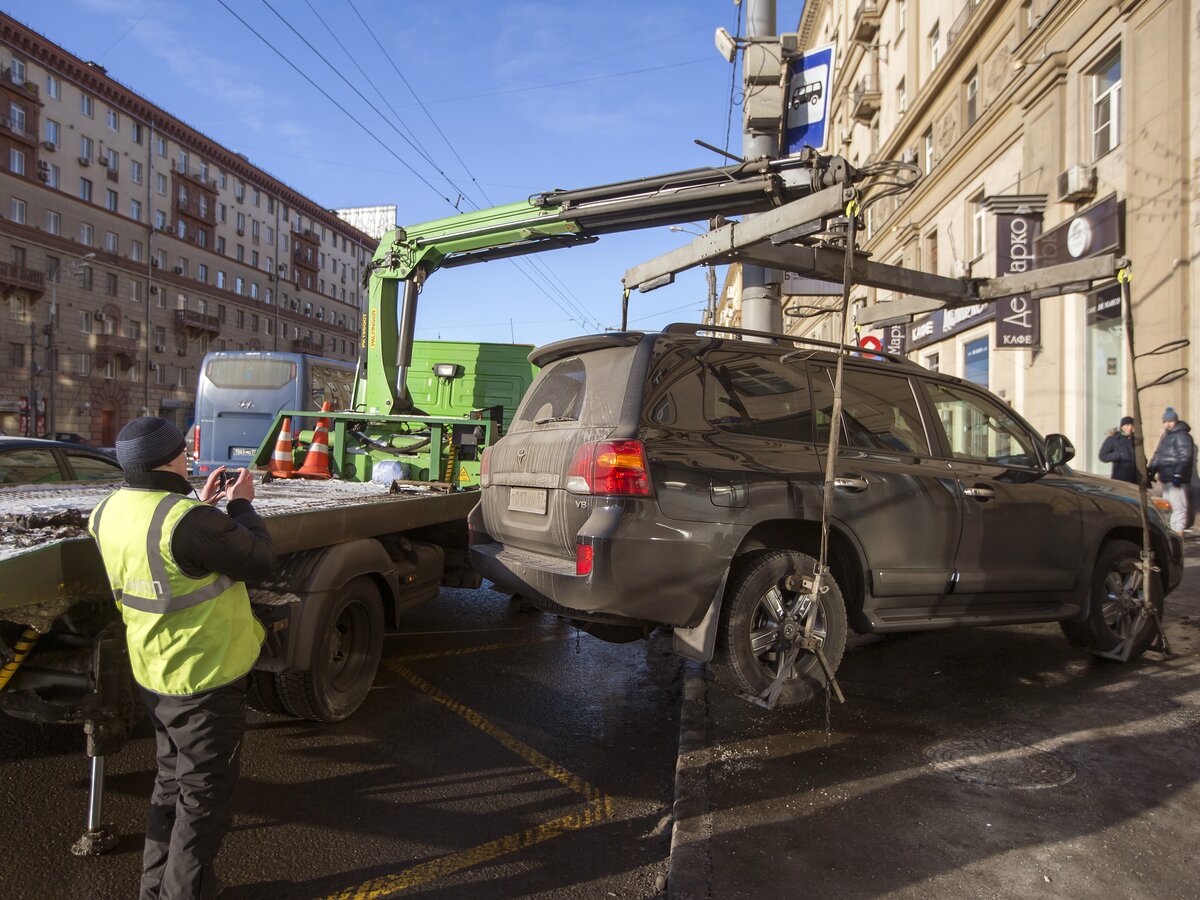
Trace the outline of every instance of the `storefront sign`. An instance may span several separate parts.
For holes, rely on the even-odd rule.
[[[907,341],[906,352],[910,352],[925,346],[942,340],[993,318],[996,311],[994,303],[987,303],[953,309],[939,310],[910,324],[906,328]]]
[[[1086,321],[1088,325],[1094,325],[1106,320],[1122,318],[1120,287],[1114,285],[1087,296],[1086,315]]]
[[[1028,272],[1035,267],[1035,243],[1041,234],[1041,215],[996,215],[997,229],[997,275],[1003,275]],[[1040,301],[1031,299],[1027,293],[997,301],[995,340],[995,349],[1040,349]]]
[[[1124,208],[1114,193],[1037,238],[1034,244],[1036,267],[1040,268],[1120,250],[1123,245]]]
[[[898,355],[906,354],[907,324],[894,324],[883,327],[883,346],[887,352]]]

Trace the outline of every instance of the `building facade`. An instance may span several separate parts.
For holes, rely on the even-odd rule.
[[[1187,0],[1111,2],[1100,0],[807,0],[798,28],[801,48],[837,45],[829,147],[857,165],[884,158],[918,165],[922,178],[908,194],[882,200],[868,211],[864,247],[877,259],[944,275],[989,277],[1116,250],[1132,260],[1134,323],[1139,353],[1184,336],[1194,339],[1189,349],[1138,361],[1143,384],[1171,369],[1189,368],[1186,378],[1141,394],[1152,448],[1164,408],[1171,404],[1184,419],[1200,416],[1196,385],[1200,362],[1200,55],[1200,6]],[[1006,399],[1044,432],[1065,432],[1077,446],[1077,466],[1089,471],[1108,471],[1096,457],[1104,436],[1132,406],[1132,377],[1118,292],[1113,289],[1054,297],[1018,298],[1013,303],[934,313],[873,332],[886,344],[926,366],[981,383]],[[793,332],[835,338],[832,316],[784,318]],[[856,306],[894,299],[884,292],[857,288],[851,298]],[[835,298],[785,298],[785,307],[835,305]]]
[[[163,415],[184,429],[190,423],[201,359],[210,349],[301,351],[346,360],[355,359],[365,291],[362,276],[376,245],[369,236],[106,75],[100,66],[79,59],[8,16],[0,14],[0,298],[0,431],[11,435],[73,432],[101,446],[112,446],[123,422],[142,414]]]

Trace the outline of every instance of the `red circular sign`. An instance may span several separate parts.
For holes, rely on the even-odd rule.
[[[882,351],[883,348],[881,340],[877,337],[872,335],[867,335],[860,338],[858,342],[859,347],[867,350],[876,351]]]

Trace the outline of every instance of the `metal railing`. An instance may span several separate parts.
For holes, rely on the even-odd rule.
[[[39,95],[39,89],[36,83],[26,79],[16,77],[11,67],[6,67],[0,72],[0,76],[6,81],[22,89],[35,96]]]
[[[41,271],[33,270],[22,267],[14,263],[6,262],[0,262],[0,283],[26,288],[38,291],[43,290],[45,276]]]
[[[965,28],[972,14],[981,4],[983,0],[966,0],[965,6],[960,12],[950,27],[947,33],[946,44],[947,51],[954,44]]]
[[[175,318],[177,327],[193,328],[219,333],[220,329],[219,317],[190,310],[177,310]]]
[[[36,133],[28,131],[22,126],[18,126],[9,116],[0,116],[0,127],[9,132],[31,143],[38,143],[38,137]]]

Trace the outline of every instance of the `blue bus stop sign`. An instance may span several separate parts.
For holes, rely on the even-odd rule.
[[[818,150],[824,150],[829,140],[827,116],[833,76],[835,45],[831,44],[809,50],[792,60],[789,66],[788,86],[785,101],[784,156],[791,156],[800,152],[803,147],[810,146]]]

